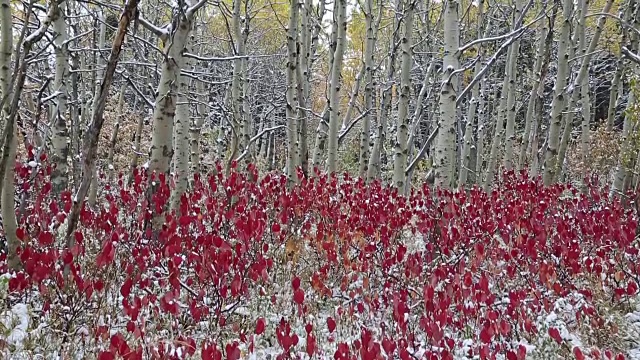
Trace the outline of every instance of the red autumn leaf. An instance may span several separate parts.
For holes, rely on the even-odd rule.
[[[484,326],[480,333],[480,339],[483,343],[487,344],[491,343],[492,337],[492,335],[487,326]]]
[[[120,290],[121,295],[125,298],[127,298],[130,294],[132,286],[132,282],[131,278],[127,278],[121,287]]]
[[[561,344],[563,340],[558,329],[553,327],[550,327],[548,331],[549,336],[553,339],[558,343]]]
[[[218,351],[216,344],[209,344],[203,343],[202,346],[201,357],[202,355],[202,360],[222,360],[222,353],[219,349]]]
[[[300,278],[296,276],[296,277],[293,278],[292,283],[292,288],[295,290],[299,289],[301,281]]]
[[[278,223],[274,223],[271,228],[271,231],[274,233],[279,233],[281,230],[280,224]]]
[[[44,247],[52,245],[54,241],[54,235],[47,231],[44,231],[39,234],[38,239],[39,244]]]
[[[231,284],[231,295],[235,297],[236,296],[240,293],[242,283],[240,278],[239,275],[236,274]]]
[[[257,320],[256,325],[255,333],[256,335],[260,335],[264,332],[266,325],[265,319],[261,317]]]
[[[518,360],[525,360],[527,351],[525,346],[523,345],[519,345],[518,350]]]
[[[115,355],[110,351],[103,351],[99,353],[98,360],[115,360]]]
[[[393,340],[386,338],[384,338],[382,342],[382,346],[384,350],[389,358],[392,358],[394,351],[395,353],[396,346],[395,342]]]
[[[310,356],[308,357],[312,357],[315,352],[316,344],[316,339],[310,334],[307,335],[306,348],[306,353]]]
[[[234,342],[233,344],[227,344],[225,348],[227,356],[227,360],[239,360],[241,355],[241,353],[237,343]]]
[[[301,305],[304,301],[305,295],[303,290],[302,289],[298,289],[294,291],[294,295],[293,298],[296,303]]]
[[[334,319],[330,317],[328,317],[327,320],[327,327],[332,334],[336,327],[336,323]]]
[[[573,348],[573,353],[576,359],[577,360],[584,360],[585,358],[585,356],[579,347],[578,348],[577,346]]]

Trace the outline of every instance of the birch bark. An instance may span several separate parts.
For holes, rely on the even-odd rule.
[[[548,186],[554,181],[558,172],[558,152],[560,143],[559,139],[562,123],[565,98],[565,88],[567,84],[568,68],[568,61],[570,42],[571,19],[573,11],[573,0],[563,0],[563,15],[561,33],[558,43],[558,67],[551,113],[551,121],[549,129],[549,137],[545,153],[543,179],[544,184]]]
[[[69,181],[68,174],[69,136],[67,125],[67,118],[68,82],[70,78],[69,65],[68,37],[65,13],[66,6],[66,2],[62,1],[57,7],[54,15],[53,28],[55,55],[56,62],[55,67],[54,90],[57,94],[56,99],[56,106],[54,112],[54,116],[51,120],[53,127],[51,132],[52,156],[52,162],[54,167],[51,173],[52,192],[56,195],[67,189]]]
[[[342,65],[344,56],[346,37],[347,24],[346,17],[346,0],[336,0],[335,9],[337,12],[336,20],[338,25],[336,44],[336,49],[334,57],[333,67],[331,72],[330,91],[329,116],[328,147],[327,171],[331,174],[337,172],[338,133],[338,129],[340,122],[340,98]]]
[[[453,178],[454,171],[456,143],[456,102],[458,82],[455,77],[454,73],[459,67],[458,51],[459,47],[459,2],[456,0],[448,0],[445,5],[444,16],[444,37],[445,42],[443,64],[443,74],[439,104],[440,112],[440,122],[437,140],[435,148],[434,165],[435,186],[447,189],[451,187]]]
[[[412,38],[415,3],[413,0],[407,0],[404,7],[404,27],[403,36],[401,42],[402,53],[400,83],[400,96],[398,108],[397,129],[396,140],[394,146],[394,160],[393,183],[396,188],[401,191],[404,190],[406,178],[405,174],[405,170],[407,166],[408,148],[408,141],[409,119],[408,115],[409,107],[409,99],[411,91],[411,70],[413,61],[412,52]],[[446,50],[445,51],[445,58],[447,57]],[[452,54],[454,57],[458,54]],[[457,52],[457,48],[454,52]]]
[[[286,74],[287,78],[286,105],[286,120],[287,126],[286,130],[287,138],[287,155],[286,174],[290,184],[297,182],[297,176],[296,169],[298,165],[298,134],[296,129],[297,123],[297,108],[298,104],[296,80],[296,70],[298,61],[297,46],[298,21],[299,5],[298,0],[290,0],[290,13],[287,36],[288,61]]]

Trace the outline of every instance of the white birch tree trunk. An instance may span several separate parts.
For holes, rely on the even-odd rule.
[[[439,130],[435,148],[434,165],[435,186],[447,189],[451,187],[453,178],[454,170],[456,146],[456,102],[458,82],[453,73],[459,68],[459,60],[458,56],[459,42],[459,4],[458,0],[447,0],[445,4],[444,17],[444,37],[445,43],[444,47],[443,70],[443,74],[439,104],[440,114],[440,119]]]
[[[513,170],[513,147],[516,135],[515,130],[516,104],[516,95],[517,61],[520,50],[520,41],[516,39],[511,46],[513,48],[512,53],[512,57],[507,65],[510,66],[509,73],[509,82],[507,104],[507,111],[505,135],[505,153],[504,166],[506,170]],[[521,17],[522,10],[522,5],[521,0],[515,0],[514,22]]]
[[[406,181],[405,170],[407,168],[409,119],[408,115],[409,107],[409,99],[411,91],[411,70],[413,61],[412,52],[412,44],[413,20],[415,9],[415,2],[412,0],[406,0],[404,7],[404,30],[403,37],[401,41],[402,51],[400,82],[400,98],[398,108],[397,128],[396,139],[394,146],[394,160],[393,185],[400,191],[404,190]]]
[[[51,132],[52,156],[52,163],[55,164],[51,174],[52,190],[53,194],[58,195],[63,191],[67,189],[69,181],[68,172],[69,135],[67,125],[68,82],[70,78],[69,65],[69,56],[67,40],[68,37],[65,12],[66,6],[66,2],[62,1],[56,8],[57,9],[54,15],[53,30],[56,63],[55,67],[54,90],[57,94],[56,99],[56,106],[54,112],[54,116],[51,120],[53,127]]]
[[[169,170],[170,162],[173,156],[173,123],[176,110],[176,90],[180,68],[181,54],[186,44],[191,26],[191,20],[181,16],[172,37],[166,41],[168,50],[167,57],[163,60],[162,69],[155,102],[155,106],[152,117],[152,142],[150,152],[149,172],[168,174]]]
[[[336,45],[336,49],[334,57],[333,67],[331,72],[329,110],[328,151],[327,170],[330,174],[337,172],[338,134],[338,129],[340,122],[340,94],[341,84],[340,80],[342,71],[342,66],[344,54],[346,38],[347,23],[346,18],[346,0],[336,0],[334,11],[337,11],[336,19],[338,26]]]
[[[175,186],[171,192],[170,209],[174,211],[179,211],[181,196],[187,191],[189,174],[189,130],[190,120],[189,101],[186,95],[189,90],[187,77],[183,75],[178,74],[178,83],[176,111],[174,121],[174,128],[173,139],[175,146],[175,152],[173,162],[173,175]],[[179,64],[181,69],[191,70],[193,61],[183,57]],[[189,44],[185,44],[186,52]]]
[[[310,76],[309,72],[312,47],[312,40],[313,34],[311,33],[310,20],[310,15],[312,4],[312,0],[304,0],[302,7],[301,20],[301,26],[299,46],[300,52],[298,58],[297,74],[298,100],[297,138],[298,146],[297,150],[299,157],[298,162],[302,169],[304,175],[308,175],[308,168],[309,156],[307,132],[307,112],[306,110],[309,106],[310,86],[309,82]]]
[[[560,141],[559,137],[562,124],[563,114],[565,99],[565,88],[567,84],[568,70],[568,61],[570,42],[571,19],[573,11],[573,4],[572,0],[563,0],[563,13],[561,33],[558,43],[558,67],[551,113],[551,121],[549,129],[549,135],[545,154],[543,180],[544,184],[548,186],[554,181],[558,172],[558,167],[562,165],[557,163]]]
[[[617,62],[616,70],[612,81],[609,93],[609,101],[607,115],[607,130],[612,132],[614,124],[616,112],[616,108],[618,103],[619,95],[619,87],[624,69],[624,61],[621,56]]]
[[[387,63],[387,67],[386,82],[382,91],[381,109],[378,115],[378,120],[375,137],[368,166],[367,177],[367,181],[371,181],[375,178],[380,176],[381,170],[381,157],[384,151],[384,144],[386,140],[386,132],[387,120],[391,106],[393,79],[395,75],[396,57],[396,45],[399,35],[397,30],[399,23],[398,17],[394,16],[392,39],[389,45],[389,55]],[[395,0],[394,4],[394,8],[399,10],[400,0]],[[383,6],[380,6],[378,11],[382,12]]]
[[[196,89],[197,95],[200,100],[197,106],[197,113],[193,122],[193,125],[190,129],[190,150],[191,170],[193,174],[200,174],[200,158],[201,154],[200,143],[200,137],[205,118],[207,118],[205,102],[207,103],[208,96],[206,96],[204,84],[202,81],[196,81]]]
[[[473,163],[475,174],[475,179],[474,183],[478,184],[482,182],[482,175],[484,159],[485,137],[487,119],[486,118],[485,104],[486,100],[485,99],[487,92],[486,86],[487,86],[486,82],[483,82],[481,88],[478,107],[478,129],[476,142],[475,163]]]
[[[298,134],[296,129],[297,123],[296,110],[298,105],[296,79],[296,71],[298,60],[297,48],[298,22],[299,4],[298,0],[290,0],[290,13],[287,36],[288,61],[286,74],[287,78],[286,105],[286,115],[287,153],[286,174],[290,184],[297,182],[297,176],[296,169],[298,165]]]
[[[366,0],[364,12],[365,14],[366,38],[364,54],[365,76],[364,80],[365,84],[364,93],[364,103],[366,114],[363,119],[363,123],[360,137],[359,164],[358,175],[362,178],[366,177],[368,170],[368,165],[370,154],[370,136],[374,94],[373,83],[373,65],[376,40],[377,24],[374,25],[373,16],[373,0]]]
[[[17,225],[14,198],[15,194],[14,169],[14,160],[16,156],[16,149],[17,127],[14,125],[14,136],[9,138],[11,142],[7,148],[5,144],[1,144],[5,150],[8,149],[8,161],[4,175],[2,190],[0,193],[0,205],[3,221],[2,220],[3,231],[7,244],[7,259],[9,269],[13,269],[17,270],[20,266],[20,260],[17,255],[17,249],[20,244],[19,240],[16,235]],[[10,4],[10,0],[0,0],[0,100],[5,99],[4,104],[0,110],[0,129],[5,129],[6,122],[9,120],[11,88],[11,64],[13,45],[13,40],[12,17]]]
[[[233,0],[233,14],[232,23],[234,47],[233,52],[236,57],[233,62],[233,71],[231,89],[231,102],[233,134],[235,141],[232,141],[232,146],[231,155],[229,160],[235,159],[237,153],[243,151],[244,134],[245,130],[244,128],[242,112],[243,108],[242,85],[242,58],[239,57],[244,48],[242,44],[241,21],[241,8],[242,0]]]
[[[526,166],[526,160],[527,150],[530,144],[529,141],[531,136],[531,132],[536,101],[540,90],[540,85],[544,79],[544,75],[542,71],[548,49],[546,48],[549,31],[549,26],[547,21],[543,21],[539,28],[538,37],[539,35],[537,51],[538,55],[536,58],[534,66],[534,77],[532,87],[525,117],[525,129],[524,129],[522,145],[520,149],[517,169],[520,170]]]
[[[507,116],[507,108],[510,94],[511,74],[513,58],[517,56],[514,52],[514,46],[509,47],[505,64],[506,72],[501,90],[500,98],[498,106],[494,132],[494,137],[491,143],[489,157],[487,163],[486,176],[483,187],[485,191],[489,191],[493,182],[499,162],[499,155],[502,145],[502,141],[505,135],[505,131],[504,127]]]

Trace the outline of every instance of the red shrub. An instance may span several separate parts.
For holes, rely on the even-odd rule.
[[[557,328],[539,329],[536,316],[551,313],[556,299],[566,299],[576,306],[578,321],[598,323],[599,315],[592,305],[592,285],[595,280],[619,300],[638,293],[638,245],[635,239],[638,216],[594,187],[584,196],[565,184],[547,187],[523,174],[506,173],[490,194],[474,189],[466,192],[432,191],[426,186],[405,198],[376,181],[370,184],[350,176],[306,178],[288,191],[286,177],[269,173],[255,183],[258,173],[250,166],[250,176],[234,171],[226,178],[219,167],[218,175],[193,180],[193,189],[181,199],[179,213],[162,213],[171,192],[165,176],[152,177],[157,190],[148,203],[146,196],[148,178],[140,171],[129,188],[121,177],[114,186],[106,185],[103,201],[94,209],[84,207],[73,247],[66,250],[58,233],[73,200],[70,192],[53,199],[45,170],[34,176],[27,168],[19,168],[19,187],[34,195],[20,216],[21,258],[24,268],[9,281],[12,301],[29,301],[43,313],[71,322],[89,328],[87,347],[104,358],[139,358],[143,350],[154,358],[180,358],[197,353],[206,359],[240,358],[242,349],[254,350],[254,339],[275,333],[281,351],[280,358],[293,358],[305,353],[323,358],[360,359],[404,358],[451,359],[460,350],[487,360],[503,353],[508,359],[523,359],[526,349],[517,342],[542,330],[559,343],[566,342]],[[290,310],[275,321],[263,313],[242,314],[239,309],[262,299]],[[295,240],[304,259],[292,264],[284,261],[284,244]],[[323,314],[311,313],[322,301],[337,305]],[[166,218],[160,229],[150,229],[154,212]],[[345,343],[340,334],[355,328],[360,335]],[[592,352],[568,346],[578,359]],[[470,344],[463,344],[465,329],[472,329]],[[296,332],[299,323],[306,331]],[[328,341],[332,347],[317,346]],[[69,277],[63,271],[69,264]]]

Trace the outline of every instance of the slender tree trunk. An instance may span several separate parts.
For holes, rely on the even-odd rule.
[[[56,105],[52,121],[53,127],[51,134],[52,154],[52,161],[54,167],[51,173],[52,192],[56,195],[67,189],[69,181],[68,176],[68,167],[69,137],[67,125],[67,111],[69,68],[69,56],[67,40],[67,29],[65,15],[66,4],[63,0],[56,8],[57,10],[54,16],[53,26],[56,63],[55,70],[55,77],[53,86],[57,94],[56,101]]]
[[[233,129],[225,128],[224,123],[230,124],[227,120],[223,119],[224,115],[219,116],[219,123],[217,127],[218,129],[216,143],[216,153],[217,159],[221,160],[225,158],[225,152],[227,148],[227,143],[226,138],[228,132],[233,132]],[[224,96],[222,104],[226,106],[230,105],[231,97],[231,89],[227,88],[224,92]],[[232,142],[233,140],[233,134],[232,136]],[[232,148],[234,146],[232,143]],[[228,126],[232,127],[233,125]]]
[[[206,103],[208,97],[205,92],[204,83],[201,81],[196,81],[197,96],[200,100],[197,106],[197,113],[193,122],[193,126],[190,129],[191,138],[190,139],[190,148],[191,156],[190,154],[192,172],[194,175],[200,173],[200,158],[201,154],[200,145],[200,137],[205,118],[207,118],[207,111],[206,106],[202,103]]]
[[[171,38],[167,40],[168,55],[163,62],[159,85],[156,92],[155,107],[153,113],[152,138],[152,143],[150,153],[150,160],[149,171],[161,174],[168,174],[171,160],[173,156],[173,125],[176,109],[176,91],[180,69],[181,54],[187,42],[190,29],[191,29],[191,20],[180,15],[182,17],[176,22],[177,26]]]
[[[317,129],[314,149],[312,159],[312,172],[315,176],[315,169],[320,170],[322,161],[323,161],[329,128],[329,116],[330,98],[328,98],[326,106],[322,113]],[[332,24],[331,40],[329,50],[329,71],[328,78],[331,78],[331,72],[334,66],[335,52],[337,46],[338,30],[337,12],[334,2],[334,10],[333,14],[334,18]],[[320,17],[316,29],[316,34],[318,34],[321,29],[319,27],[322,20]],[[324,9],[325,4],[325,0],[321,0],[321,5]],[[328,82],[326,86],[331,86]]]
[[[497,115],[494,132],[494,138],[491,143],[489,158],[487,162],[486,176],[483,187],[485,191],[490,191],[497,169],[499,162],[499,155],[505,133],[504,127],[507,114],[508,105],[511,94],[510,88],[512,84],[512,76],[511,72],[514,67],[512,65],[518,53],[514,54],[514,47],[509,47],[505,65],[506,72],[501,90],[500,98],[497,110]]]
[[[79,154],[80,152],[80,144],[81,140],[79,131],[80,125],[80,110],[82,105],[80,95],[79,87],[82,77],[76,70],[79,70],[78,55],[71,58],[71,69],[75,71],[71,75],[71,96],[70,117],[71,121],[70,132],[70,146],[72,155]],[[80,166],[79,159],[75,156],[71,156],[72,170],[72,177],[73,185],[76,186],[80,183]]]
[[[114,155],[120,124],[121,119],[124,115],[123,110],[127,85],[126,83],[122,85],[120,90],[116,112],[116,121],[110,138],[107,161],[109,174],[108,179],[110,183],[112,181],[115,173],[115,168],[113,162]]]
[[[635,126],[629,116],[625,116],[622,133],[620,157],[615,173],[613,182],[610,193],[612,197],[617,195],[624,194],[628,190],[624,187],[626,175],[629,170],[633,168],[634,162],[629,154],[633,151],[630,146],[630,135]],[[630,108],[637,101],[635,94],[631,90],[628,101]]]
[[[3,147],[8,151],[8,155],[12,162],[7,168],[3,178],[4,185],[0,194],[3,232],[7,242],[8,250],[8,264],[10,269],[17,269],[21,265],[16,252],[21,240],[17,239],[16,231],[18,227],[15,209],[15,167],[13,163],[16,157],[17,143],[17,138],[18,134],[17,127],[14,126],[13,135],[8,140],[10,145]]]
[[[520,50],[520,41],[516,39],[511,46],[513,48],[512,53],[512,59],[510,59],[509,80],[509,90],[507,102],[507,111],[505,135],[505,153],[504,166],[506,170],[513,170],[513,150],[515,138],[516,97],[517,61]],[[522,0],[515,0],[514,22],[521,17],[522,11]],[[513,29],[515,31],[515,25]]]
[[[381,107],[379,115],[374,143],[369,161],[367,176],[367,181],[371,181],[375,178],[380,176],[381,172],[381,158],[384,152],[384,146],[386,139],[386,133],[387,121],[391,108],[396,61],[397,52],[396,47],[399,37],[399,19],[394,15],[393,30],[389,47],[389,53],[387,65],[387,71],[386,82],[382,91],[382,96]],[[395,9],[399,10],[400,4],[400,0],[395,0],[394,5]],[[379,6],[379,11],[382,11],[383,6]]]
[[[473,164],[475,173],[474,179],[474,183],[477,184],[482,182],[482,175],[484,159],[484,149],[486,126],[486,113],[485,106],[487,90],[486,88],[487,84],[483,81],[481,88],[478,107],[478,130],[476,142],[475,161]]]
[[[338,129],[340,121],[340,97],[342,66],[345,48],[347,24],[346,17],[346,0],[336,0],[335,9],[337,12],[336,20],[338,24],[338,28],[336,44],[336,49],[334,57],[333,67],[331,72],[330,91],[329,114],[328,151],[327,171],[334,174],[337,170],[338,140]]]
[[[539,155],[538,151],[539,147],[538,141],[539,137],[539,125],[542,121],[542,111],[534,111],[534,118],[532,126],[531,154],[530,178],[536,178],[538,175],[540,167]],[[536,110],[542,107],[542,96],[537,94],[537,98],[535,104]]]
[[[624,70],[624,61],[622,57],[620,57],[617,62],[616,70],[612,81],[609,94],[609,101],[607,115],[607,130],[612,131],[614,126],[616,111],[617,106],[619,97],[619,87],[621,80],[622,74]]]
[[[245,130],[242,113],[243,108],[242,85],[242,58],[239,57],[244,49],[241,30],[241,10],[242,0],[233,0],[233,20],[232,20],[234,47],[233,49],[234,55],[238,56],[233,63],[233,71],[231,89],[231,96],[232,122],[235,135],[238,139],[238,144],[240,153],[244,148],[244,134]],[[235,152],[232,151],[231,159],[235,159]]]
[[[444,35],[445,39],[443,65],[443,76],[439,103],[440,113],[440,122],[438,135],[435,150],[434,167],[435,185],[442,188],[451,188],[454,171],[456,143],[456,102],[458,83],[457,79],[453,73],[459,68],[459,59],[457,54],[459,46],[459,4],[458,0],[447,0],[444,12]]]
[[[376,41],[377,24],[375,25],[376,29],[374,33],[373,8],[373,0],[365,0],[365,6],[366,38],[364,54],[365,76],[364,102],[366,114],[363,121],[360,139],[359,166],[358,173],[361,178],[365,178],[368,171],[368,165],[370,154],[370,139],[371,123],[373,107],[374,86],[373,79],[373,69],[374,53]]]
[[[298,105],[296,78],[296,69],[298,61],[297,46],[297,42],[299,5],[298,0],[290,0],[290,13],[287,37],[288,58],[287,69],[286,116],[287,120],[287,158],[286,173],[290,184],[298,181],[297,176],[296,169],[298,165],[298,134],[296,129],[297,121],[296,115],[297,113],[296,109]]]
[[[397,132],[396,136],[393,179],[394,186],[400,191],[404,190],[406,181],[405,170],[407,168],[409,119],[408,115],[409,107],[409,99],[411,91],[411,70],[413,61],[412,54],[412,38],[415,3],[413,0],[406,0],[404,7],[404,31],[402,41],[402,55],[400,81],[400,99],[398,107]],[[456,54],[451,55],[456,56]]]
[[[129,173],[127,177],[127,182],[130,186],[134,179],[134,171],[138,166],[139,157],[142,153],[141,144],[142,133],[144,128],[144,121],[147,113],[144,107],[143,108],[142,113],[137,115],[137,123],[136,130],[133,136],[133,155],[132,155],[129,169]],[[145,74],[145,83],[149,83],[150,76],[147,71]]]
[[[189,92],[188,77],[178,74],[178,83],[176,111],[174,121],[174,126],[173,141],[175,145],[175,152],[173,162],[173,169],[175,186],[171,191],[170,209],[174,211],[178,211],[180,207],[180,200],[182,195],[187,191],[189,174],[189,126],[190,122],[189,101],[186,95]],[[192,62],[190,59],[182,58],[179,64],[181,69],[191,70],[192,66]],[[185,50],[188,51],[188,44],[185,44]]]
[[[3,146],[3,157],[12,160],[4,167],[5,171],[2,180],[4,184],[0,193],[0,208],[1,206],[3,234],[6,239],[7,245],[7,259],[9,269],[17,270],[20,266],[20,260],[16,253],[20,243],[16,235],[17,225],[17,221],[15,212],[14,195],[15,191],[14,168],[13,160],[16,156],[16,139],[17,129],[13,126],[13,136],[9,136],[6,140],[0,138],[0,142]],[[4,104],[0,109],[0,128],[5,130],[10,130],[8,124],[10,120],[11,104],[10,98],[11,94],[11,62],[13,46],[13,39],[12,18],[10,0],[0,0],[0,100],[5,99]],[[9,142],[3,144],[3,140]]]
[[[297,135],[299,158],[299,164],[302,168],[303,174],[308,175],[308,169],[309,155],[307,135],[307,112],[306,110],[309,106],[310,86],[309,82],[310,78],[309,69],[312,46],[312,34],[309,22],[312,4],[311,0],[305,0],[302,7],[300,40],[299,44],[300,52],[298,58],[297,75],[298,97],[299,106],[298,107]]]
[[[5,121],[7,120],[9,105],[9,99],[11,91],[11,63],[13,47],[13,33],[12,22],[11,5],[10,0],[0,0],[0,84],[0,101],[4,100],[1,111],[7,110],[1,114],[0,128],[4,129]]]
[[[563,0],[563,24],[561,29],[561,33],[558,45],[558,66],[554,97],[552,104],[551,121],[549,131],[549,136],[545,154],[543,181],[545,185],[549,186],[555,179],[558,172],[558,166],[563,165],[558,163],[559,137],[562,124],[563,114],[565,99],[565,89],[567,82],[568,70],[568,59],[570,43],[571,18],[573,11],[573,4],[572,0]]]
[[[468,181],[469,166],[470,166],[473,135],[476,122],[476,112],[479,99],[480,87],[477,82],[473,87],[466,120],[464,134],[463,146],[461,154],[461,163],[458,182],[458,187],[462,188],[467,185]],[[478,36],[480,36],[484,18],[484,0],[479,0],[478,8],[477,29]],[[484,57],[483,50],[481,50],[478,61],[476,63],[474,71],[474,77],[478,76],[482,68],[482,58]],[[488,26],[484,33],[483,37],[488,37],[489,33],[489,26]]]
[[[358,99],[360,92],[361,83],[366,71],[366,67],[363,62],[361,68],[355,78],[353,87],[348,102],[346,111],[342,120],[342,124],[339,131],[339,138],[341,137],[340,135],[346,130],[351,122],[354,110],[356,107],[356,103]],[[342,144],[339,140],[338,147]]]
[[[553,25],[557,11],[557,7],[554,7],[550,22],[543,21],[539,29],[538,55],[534,65],[534,78],[530,96],[525,117],[525,126],[522,144],[519,155],[518,164],[518,170],[523,169],[526,165],[527,161],[526,157],[530,142],[532,125],[534,121],[534,112],[539,95],[543,91],[544,83],[549,63],[550,51],[551,43],[553,39],[553,34],[550,28]]]
[[[95,85],[93,93],[93,102],[92,102],[90,114],[94,112],[98,102],[100,87],[104,74],[104,70],[105,62],[103,56],[97,56],[96,62],[94,63],[96,67],[96,72]],[[89,206],[93,207],[97,201],[98,185],[98,170],[94,162],[94,167],[92,170],[92,175],[91,184],[89,189],[88,202]],[[106,20],[103,11],[100,14],[100,30],[98,39],[97,48],[101,50],[105,48],[106,36]]]

